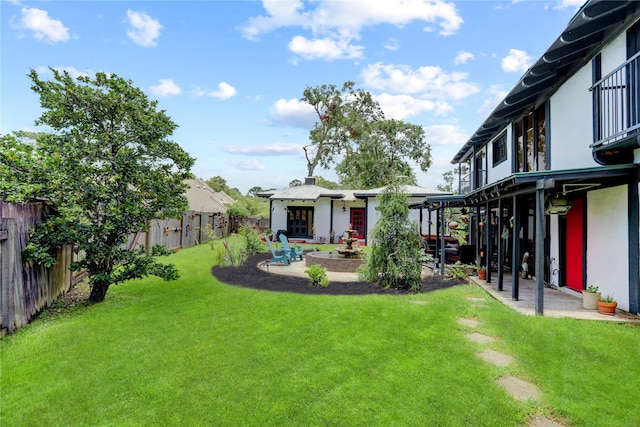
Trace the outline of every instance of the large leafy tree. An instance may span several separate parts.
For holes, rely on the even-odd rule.
[[[333,85],[325,85],[304,88],[302,100],[312,106],[318,118],[309,136],[311,144],[304,147],[305,155],[307,162],[308,176],[313,176],[315,168],[320,165],[326,169],[333,165],[335,156],[342,154],[345,150],[348,144],[364,132],[368,123],[382,118],[383,114],[378,105],[369,92],[354,88],[355,82],[347,81],[340,89]]]
[[[411,160],[424,172],[431,166],[430,146],[424,142],[424,129],[420,126],[393,119],[375,121],[369,124],[368,130],[355,140],[355,145],[347,147],[343,158],[337,166],[336,170],[343,184],[349,188],[372,188],[381,187],[392,181],[397,177],[404,177],[403,182],[407,184],[416,184],[416,177]]]
[[[84,270],[88,273],[91,290],[90,301],[102,302],[110,286],[131,279],[153,274],[169,280],[178,276],[174,265],[158,262],[142,250],[129,250],[126,246],[127,239],[134,233],[146,230],[146,221],[154,218],[173,217],[186,208],[184,179],[189,178],[194,160],[176,143],[168,139],[177,126],[163,111],[130,81],[113,74],[96,73],[95,77],[83,76],[74,79],[67,73],[51,69],[54,79],[42,81],[34,69],[29,74],[33,89],[39,96],[43,113],[35,124],[47,126],[51,133],[40,135],[31,143],[14,137],[2,137],[2,152],[11,149],[13,157],[2,156],[3,167],[22,177],[23,185],[3,186],[0,197],[15,200],[44,197],[55,206],[55,214],[48,216],[33,229],[26,252],[27,256],[46,265],[54,263],[55,248],[71,243],[77,252],[84,254],[80,261],[72,263],[71,270]]]
[[[431,166],[431,156],[430,145],[426,143],[423,129],[419,126],[392,119],[386,119],[379,105],[369,92],[354,88],[354,83],[349,81],[340,89],[333,85],[323,85],[313,88],[307,87],[303,93],[302,101],[306,102],[312,106],[318,118],[309,136],[311,144],[304,148],[307,161],[308,176],[313,176],[314,169],[319,165],[327,169],[335,165],[343,186],[353,188],[372,188],[386,185],[395,176],[405,176],[408,183],[415,184],[416,178],[413,169],[415,164],[424,172]]]

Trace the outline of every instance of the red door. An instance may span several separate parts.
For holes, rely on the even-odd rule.
[[[584,213],[583,211],[584,204],[582,199],[571,201],[571,208],[566,215],[565,246],[565,262],[566,260],[565,275],[566,285],[571,289],[578,291],[582,291],[584,287]]]
[[[356,237],[359,239],[365,239],[365,208],[352,208],[350,211],[350,218],[351,228],[358,231]]]

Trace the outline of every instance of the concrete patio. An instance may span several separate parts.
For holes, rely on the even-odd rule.
[[[596,310],[589,310],[582,308],[582,294],[567,288],[555,288],[545,287],[543,291],[543,316],[554,317],[566,317],[578,319],[623,322],[640,322],[640,317],[617,309],[616,316],[603,315]],[[502,292],[497,290],[498,276],[493,271],[491,284],[474,276],[468,278],[483,289],[490,295],[497,300],[519,312],[526,315],[536,315],[535,308],[536,295],[535,291],[536,285],[535,280],[529,279],[519,279],[519,287],[518,300],[512,300],[512,277],[510,273],[504,273],[503,288]]]

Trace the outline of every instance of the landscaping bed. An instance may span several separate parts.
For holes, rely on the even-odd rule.
[[[227,284],[262,290],[311,294],[348,295],[383,294],[406,294],[411,292],[406,290],[390,289],[383,288],[374,283],[364,281],[348,282],[332,282],[326,287],[310,286],[307,278],[271,274],[258,267],[259,262],[270,259],[270,253],[261,253],[249,257],[241,267],[214,266],[211,271],[218,280]],[[443,289],[462,284],[467,284],[467,282],[438,275],[429,275],[422,279],[422,292],[426,292]]]

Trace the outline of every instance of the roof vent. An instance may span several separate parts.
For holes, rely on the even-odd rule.
[[[305,185],[314,185],[316,184],[316,180],[315,177],[306,177],[305,180]]]

